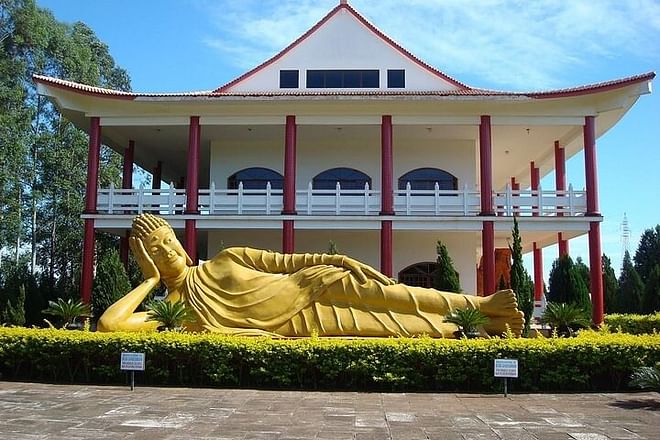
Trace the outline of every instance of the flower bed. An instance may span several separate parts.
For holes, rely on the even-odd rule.
[[[146,353],[146,372],[137,374],[139,383],[158,385],[311,389],[390,390],[490,392],[500,390],[501,382],[493,378],[493,360],[498,357],[519,359],[520,378],[509,381],[512,391],[603,391],[626,389],[630,375],[635,368],[660,361],[660,335],[605,334],[586,332],[576,338],[441,340],[427,338],[407,339],[334,339],[314,338],[295,340],[278,340],[205,334],[165,333],[104,333],[48,329],[0,328],[0,372],[2,380],[24,380],[69,383],[124,383],[126,374],[119,370],[120,352],[127,351]]]

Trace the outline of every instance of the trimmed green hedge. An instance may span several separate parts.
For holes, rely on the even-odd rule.
[[[609,314],[605,316],[604,321],[610,328],[612,331],[616,331],[620,328],[622,332],[632,334],[649,334],[660,333],[660,312],[646,315],[630,314]]]
[[[597,391],[626,389],[630,374],[635,368],[660,362],[660,335],[601,334],[589,331],[576,338],[463,340],[405,339],[323,339],[277,340],[208,334],[164,333],[102,333],[46,329],[0,328],[0,372],[3,380],[22,380],[79,383],[124,383],[126,374],[118,370],[121,351],[146,352],[146,373],[138,373],[138,383],[159,385],[309,389],[454,391],[500,391],[502,381],[493,379],[493,359],[498,358],[519,358],[520,378],[510,381],[512,391]]]

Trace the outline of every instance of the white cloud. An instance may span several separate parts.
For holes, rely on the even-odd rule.
[[[427,0],[354,0],[349,3],[387,34],[421,58],[458,79],[468,76],[483,82],[474,86],[527,89],[548,88],[566,85],[564,71],[587,68],[593,57],[602,60],[615,60],[624,55],[657,62],[660,57],[660,4],[654,0],[577,0],[573,1],[537,0],[530,2],[519,0],[484,0],[480,1],[448,0],[441,1]],[[247,69],[259,64],[285,47],[313,25],[337,4],[337,0],[268,0],[218,1],[201,0],[196,4],[217,25],[217,34],[207,36],[205,43],[217,50],[236,66]]]

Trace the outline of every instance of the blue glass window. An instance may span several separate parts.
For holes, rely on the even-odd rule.
[[[299,70],[280,70],[280,88],[299,88]]]
[[[242,182],[244,189],[266,189],[267,183],[270,182],[272,189],[283,189],[283,176],[279,173],[271,169],[260,167],[253,167],[244,169],[233,174],[227,180],[227,189],[238,189],[239,183]]]
[[[401,69],[397,70],[392,69],[387,71],[387,88],[405,88],[405,70]]]
[[[329,189],[334,190],[336,187],[336,183],[339,182],[341,189],[364,189],[366,183],[368,183],[370,188],[372,184],[371,178],[366,174],[360,171],[349,168],[335,168],[324,171],[313,178],[312,185],[314,189]]]
[[[457,178],[446,171],[434,168],[420,168],[411,171],[401,176],[398,181],[398,186],[399,190],[405,190],[408,182],[410,181],[411,189],[416,190],[434,190],[436,181],[438,184],[440,190],[457,190]]]
[[[357,70],[307,70],[306,77],[307,78],[306,85],[307,88],[379,88],[379,70],[375,69],[367,70]]]

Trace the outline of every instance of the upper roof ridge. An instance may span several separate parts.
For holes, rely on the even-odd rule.
[[[469,90],[473,88],[465,84],[439,70],[423,61],[404,48],[370,22],[352,7],[347,0],[340,0],[340,3],[336,6],[318,22],[307,31],[282,50],[272,57],[252,69],[229,82],[215,89],[212,93],[221,93],[232,87],[277,61],[309,37],[341,10],[347,11],[351,14],[363,25],[370,31],[412,61],[432,74],[439,77],[460,89],[465,90]]]

